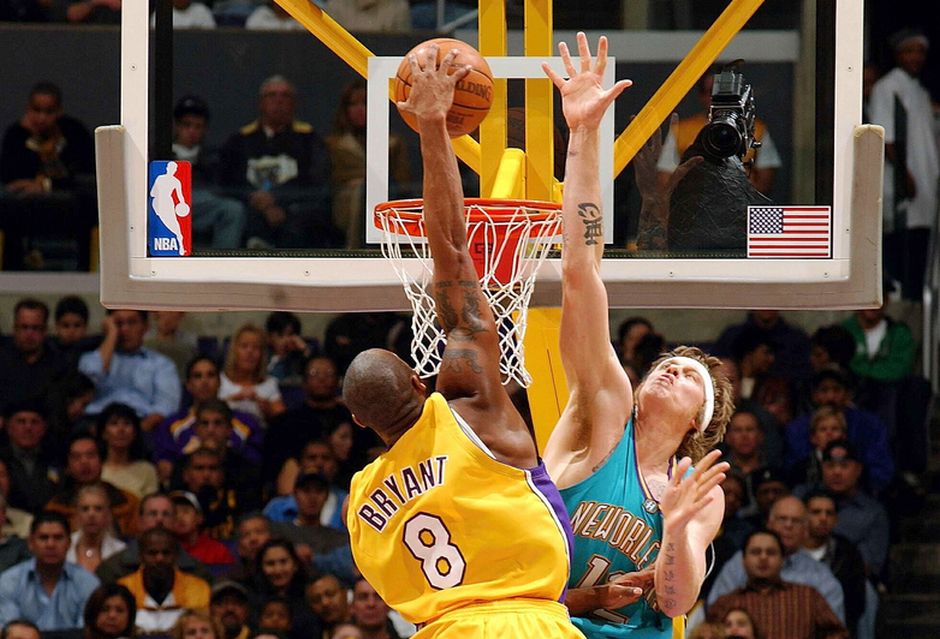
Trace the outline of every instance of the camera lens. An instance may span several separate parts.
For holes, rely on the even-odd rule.
[[[715,121],[708,125],[703,139],[703,143],[707,152],[716,157],[721,158],[729,157],[737,154],[741,144],[741,137],[739,132],[733,124],[725,121]]]

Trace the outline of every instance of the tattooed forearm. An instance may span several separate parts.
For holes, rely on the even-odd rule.
[[[584,225],[584,233],[583,235],[586,245],[596,245],[599,239],[603,237],[602,218],[600,209],[595,203],[587,202],[578,204],[578,213]]]
[[[441,372],[446,371],[454,373],[461,373],[472,372],[478,374],[484,372],[478,361],[477,352],[469,349],[457,349],[449,348],[444,351],[441,367]]]
[[[437,281],[434,286],[434,296],[438,317],[445,332],[449,333],[459,328],[464,330],[466,334],[462,339],[473,339],[474,334],[488,329],[482,318],[481,307],[481,295],[478,282],[466,280],[450,281]],[[458,299],[459,310],[454,304],[454,299]],[[455,339],[461,339],[459,335],[455,335]]]

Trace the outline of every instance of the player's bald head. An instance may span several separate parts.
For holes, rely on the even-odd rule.
[[[383,349],[369,349],[358,354],[347,369],[343,382],[343,398],[348,408],[360,423],[382,433],[414,411],[416,403],[422,400],[413,383],[415,373],[413,369],[393,353]]]

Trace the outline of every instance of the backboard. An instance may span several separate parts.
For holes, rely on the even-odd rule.
[[[762,17],[760,0],[735,0],[702,32],[634,30],[608,32],[615,64],[607,81],[630,76],[636,85],[620,98],[608,124],[603,162],[607,246],[602,271],[613,307],[748,308],[856,308],[881,302],[881,130],[861,125],[862,2],[805,2],[786,30],[751,29]],[[148,245],[149,161],[170,159],[153,151],[154,132],[173,126],[165,107],[155,103],[154,87],[161,74],[161,50],[153,45],[147,3],[127,3],[122,14],[122,122],[97,131],[101,251],[101,301],[108,307],[207,309],[280,309],[320,311],[408,309],[408,305],[394,271],[381,260],[370,206],[391,196],[387,169],[389,129],[406,138],[413,162],[418,146],[382,93],[408,44],[371,39],[374,49],[396,49],[377,56],[307,0],[277,0],[309,32],[271,36],[217,32],[174,37],[191,48],[174,51],[177,59],[188,59],[215,37],[227,67],[193,70],[193,64],[175,64],[171,74],[174,98],[201,88],[216,109],[232,108],[235,95],[242,123],[252,120],[258,77],[293,71],[299,93],[307,95],[306,118],[320,120],[314,128],[327,133],[340,86],[327,83],[329,65],[345,64],[368,79],[368,133],[361,248],[347,249],[340,245],[316,249],[201,251],[182,257],[156,257]],[[666,130],[673,111],[684,117],[697,110],[693,86],[717,61],[744,60],[743,74],[754,91],[757,115],[772,133],[782,160],[767,206],[776,219],[747,224],[747,207],[734,209],[738,227],[758,236],[808,207],[825,210],[825,253],[819,256],[749,256],[743,235],[727,246],[637,247],[636,219],[640,214],[632,162],[652,133]],[[478,135],[454,142],[469,175],[468,188],[491,192],[507,140],[513,140],[512,106],[524,112],[525,167],[514,185],[530,197],[557,199],[564,177],[556,157],[567,134],[549,82],[538,78],[538,61],[552,58],[557,41],[574,41],[574,32],[552,30],[550,1],[527,0],[526,30],[508,31],[496,0],[480,0],[480,28],[455,33],[485,52],[498,77],[515,78],[500,86],[497,103]],[[560,261],[555,256],[540,269],[533,305],[560,305]],[[721,188],[712,186],[692,196],[718,203],[689,223],[707,225],[711,214],[721,211]],[[297,59],[298,38],[322,41],[314,59]],[[225,111],[212,122],[239,117]],[[418,32],[410,44],[426,38]]]

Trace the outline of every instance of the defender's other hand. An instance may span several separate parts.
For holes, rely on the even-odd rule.
[[[632,85],[632,80],[619,80],[611,89],[604,90],[601,83],[607,63],[608,42],[606,36],[600,36],[596,60],[592,60],[586,36],[583,32],[578,32],[577,39],[580,57],[580,71],[575,69],[566,42],[559,43],[559,51],[569,78],[567,81],[559,75],[546,63],[542,63],[542,69],[559,90],[562,97],[563,112],[570,130],[584,126],[589,127],[597,127],[610,104],[623,90]]]
[[[458,65],[453,62],[459,53],[456,48],[448,52],[439,65],[437,65],[438,45],[433,44],[409,56],[412,85],[406,101],[397,103],[399,109],[413,113],[419,121],[444,121],[452,105],[456,84],[468,74],[471,69],[470,65]]]
[[[730,466],[727,462],[716,463],[722,454],[719,450],[713,450],[698,462],[694,471],[685,478],[685,475],[691,466],[691,459],[687,456],[680,461],[670,482],[660,500],[660,509],[662,513],[664,530],[680,531],[704,508],[715,498],[709,492],[723,481]]]

